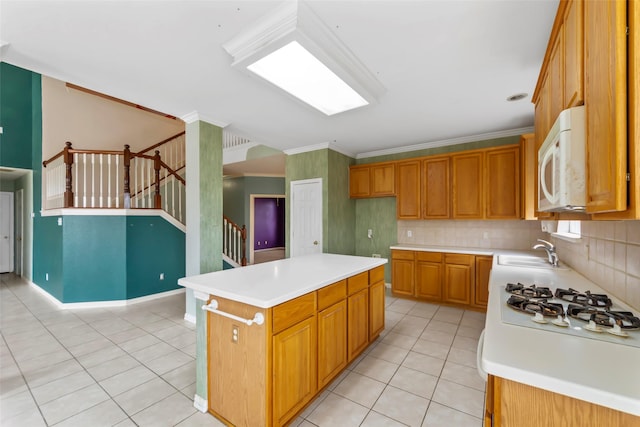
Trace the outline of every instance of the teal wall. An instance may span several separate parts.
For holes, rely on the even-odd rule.
[[[96,301],[125,300],[127,296],[127,270],[128,258],[126,216],[63,216],[63,233],[62,248],[64,292],[62,302],[69,303]]]
[[[63,227],[56,224],[59,217],[39,217],[34,223],[34,241],[33,282],[60,301],[64,301],[63,276]]]
[[[58,246],[55,255],[46,260],[44,273],[49,273],[49,280],[43,288],[64,303],[125,300],[181,288],[177,284],[177,279],[185,276],[185,234],[160,216],[84,216],[66,215],[61,226],[56,225],[59,217],[46,217],[42,219],[55,224],[51,228],[57,231],[44,243],[49,247]],[[165,279],[160,281],[160,273],[164,273]]]
[[[148,295],[152,293],[162,292],[177,289],[177,280],[185,276],[185,234],[162,218],[150,216],[129,216],[127,220],[126,234],[127,258],[127,295],[127,299]],[[164,273],[164,280],[160,280],[160,273]]]
[[[0,124],[3,128],[3,132],[0,136],[0,166],[28,169],[33,167],[32,157],[33,117],[34,97],[39,98],[41,94],[33,93],[33,83],[34,77],[39,82],[40,76],[25,70],[0,61]],[[41,110],[41,103],[36,106]],[[39,87],[36,88],[39,93]]]
[[[355,160],[329,149],[323,149],[314,151],[290,155],[286,158],[286,178],[285,182],[286,198],[290,201],[290,185],[292,181],[317,178],[322,178],[323,182],[322,194],[323,198],[323,252],[332,253],[353,254],[355,250],[355,236],[353,231],[355,223],[355,200],[349,199],[348,190],[348,168]],[[286,222],[285,229],[287,245],[286,253],[289,257],[290,213],[291,205],[289,202],[286,207]]]

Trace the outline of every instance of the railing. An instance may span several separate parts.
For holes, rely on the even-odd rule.
[[[227,217],[223,215],[223,254],[242,266],[246,266],[247,263],[246,258],[246,228],[244,225],[240,227]]]
[[[130,151],[128,144],[123,151],[82,150],[73,148],[71,142],[67,142],[62,151],[43,163],[45,178],[45,209],[66,208],[148,208],[163,209],[184,224],[185,208],[185,180],[179,173],[185,166],[184,145],[184,132],[137,153]],[[144,154],[156,149],[153,155]]]
[[[223,134],[223,149],[230,148],[250,143],[252,141],[247,138],[241,137],[225,131]]]

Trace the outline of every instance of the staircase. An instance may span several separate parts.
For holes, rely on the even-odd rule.
[[[43,209],[47,210],[64,208],[121,209],[162,209],[184,226],[186,219],[186,183],[184,176],[186,163],[185,148],[185,132],[182,132],[137,152],[130,151],[130,145],[125,145],[122,151],[75,149],[71,142],[66,142],[64,149],[43,163],[44,189]],[[235,223],[225,216],[223,222],[223,257],[233,267],[246,265],[246,228]],[[236,146],[247,141],[227,136],[225,140],[225,146]]]

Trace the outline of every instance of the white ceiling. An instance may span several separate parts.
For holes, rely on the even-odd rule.
[[[329,117],[296,101],[260,79],[231,68],[231,58],[220,46],[272,10],[282,1],[114,1],[2,0],[0,4],[0,41],[9,44],[2,47],[2,61],[179,117],[195,112],[203,119],[228,126],[229,131],[283,151],[330,142],[345,153],[356,155],[438,141],[480,135],[516,134],[533,125],[533,107],[531,99],[559,0],[478,0],[472,1],[328,0],[307,2],[330,29],[378,79],[386,89],[377,104]],[[524,91],[530,95],[519,102],[506,102],[508,96]]]

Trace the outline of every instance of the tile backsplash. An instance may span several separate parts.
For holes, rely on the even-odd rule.
[[[581,221],[581,228],[582,238],[577,242],[570,242],[558,239],[552,238],[557,247],[557,252],[561,260],[586,277],[595,282],[609,293],[624,301],[635,309],[640,311],[640,221]]]
[[[397,231],[398,235],[398,243],[425,245],[435,245],[478,248],[529,250],[538,238],[549,238],[546,233],[541,232],[539,221],[471,221],[449,220],[429,220],[425,221],[398,221]],[[407,237],[410,230],[413,237]]]

